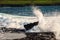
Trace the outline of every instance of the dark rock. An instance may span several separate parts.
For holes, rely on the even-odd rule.
[[[19,39],[22,40],[56,40],[55,35],[53,32],[41,32],[39,33],[26,33],[27,37],[25,38]]]
[[[38,25],[38,22],[33,22],[35,23],[32,23],[25,25],[24,26],[26,30],[29,30],[35,26]]]

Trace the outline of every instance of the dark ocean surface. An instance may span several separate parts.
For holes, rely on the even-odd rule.
[[[26,6],[22,7],[0,7],[0,13],[4,13],[9,14],[22,16],[34,16],[34,14],[32,12],[32,6]],[[58,11],[60,11],[60,6],[35,6],[38,7],[39,10],[40,8],[43,14],[51,12],[56,11],[60,12]],[[51,14],[52,13],[50,13],[50,14]]]

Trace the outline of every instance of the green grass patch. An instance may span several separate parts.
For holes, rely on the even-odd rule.
[[[60,3],[60,0],[0,0],[0,4],[25,4],[23,5],[28,4],[51,4]]]

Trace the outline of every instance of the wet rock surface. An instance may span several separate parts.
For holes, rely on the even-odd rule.
[[[27,37],[20,39],[13,39],[16,40],[56,40],[54,33],[50,32],[42,32],[40,33],[26,33]]]
[[[0,32],[2,31],[4,33],[12,33],[10,34],[15,33],[16,35],[16,33],[20,35],[20,34],[23,30],[24,35],[22,36],[26,35],[27,36],[22,38],[18,39],[20,38],[16,39],[11,39],[14,40],[56,40],[55,35],[53,32],[37,32],[39,33],[35,32],[25,32],[24,30],[14,29],[10,29],[2,28],[1,27]],[[8,40],[10,40],[9,38]],[[19,37],[20,37],[20,36],[19,35]],[[6,38],[6,40],[7,40],[7,39]]]

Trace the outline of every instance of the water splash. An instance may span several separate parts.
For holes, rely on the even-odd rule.
[[[41,31],[45,31],[46,30],[45,23],[46,23],[43,15],[41,11],[41,10],[36,7],[32,7],[33,11],[34,15],[35,14],[39,21],[39,24],[38,25],[41,30]]]
[[[38,25],[41,31],[46,32],[50,32],[48,31],[53,32],[54,32],[56,36],[57,39],[60,39],[60,22],[59,19],[60,21],[60,16],[57,15],[57,13],[59,14],[60,12],[52,12],[51,13],[55,15],[51,16],[46,16],[48,17],[44,16],[43,17],[42,11],[36,7],[32,7],[33,9],[33,13],[35,14],[39,21],[39,24]],[[49,14],[49,13],[48,12],[48,14]],[[54,14],[54,13],[55,13],[56,14]]]

